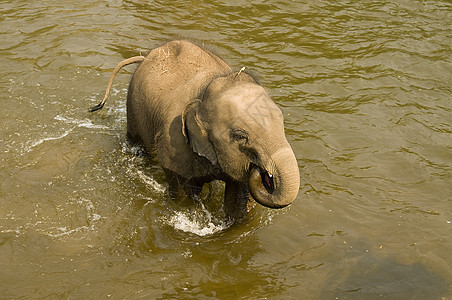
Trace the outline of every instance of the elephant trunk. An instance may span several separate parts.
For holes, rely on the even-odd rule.
[[[251,170],[249,181],[249,189],[252,196],[257,202],[264,206],[272,208],[281,208],[286,206],[294,201],[298,193],[300,181],[298,166],[295,156],[290,146],[281,148],[273,153],[270,158],[272,163],[268,170],[258,166],[253,166]]]

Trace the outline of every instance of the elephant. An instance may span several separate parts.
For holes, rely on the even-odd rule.
[[[104,99],[89,111],[97,111],[103,107],[108,97],[110,88],[114,78],[121,68],[128,64],[139,63],[129,85],[127,97],[127,138],[130,143],[143,145],[148,153],[157,159],[164,171],[167,179],[169,194],[173,197],[194,197],[200,194],[203,185],[214,180],[219,180],[225,183],[223,206],[227,217],[234,220],[245,218],[251,203],[257,203],[270,208],[282,208],[293,202],[299,192],[300,178],[298,164],[293,151],[285,136],[283,115],[281,110],[270,98],[265,90],[255,78],[242,69],[236,72],[224,61],[210,51],[189,41],[183,40],[173,40],[153,49],[145,56],[136,56],[120,62],[112,73]]]

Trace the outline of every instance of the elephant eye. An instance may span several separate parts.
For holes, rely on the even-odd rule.
[[[244,143],[248,143],[248,135],[245,131],[241,129],[236,129],[238,130],[233,130],[231,133],[231,138],[236,141]]]

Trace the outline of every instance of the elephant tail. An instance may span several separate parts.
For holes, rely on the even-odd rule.
[[[103,108],[104,105],[107,100],[114,78],[116,75],[124,66],[135,63],[141,62],[146,59],[145,58],[144,56],[136,56],[124,60],[119,63],[114,70],[110,77],[106,91],[105,95],[103,99],[100,103],[95,106],[94,106],[89,109],[90,112],[94,112]]]

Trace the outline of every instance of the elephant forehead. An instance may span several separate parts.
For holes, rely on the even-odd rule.
[[[252,97],[250,101],[244,102],[243,101],[237,114],[245,123],[254,122],[259,126],[264,128],[271,127],[279,126],[283,126],[283,118],[282,113],[278,106],[268,97],[266,93],[253,98]]]
[[[221,99],[217,101],[219,112],[225,115],[229,118],[234,117],[244,119],[250,121],[247,119],[255,119],[264,125],[266,122],[282,121],[282,113],[278,106],[270,99],[268,95],[262,87],[258,85],[242,85],[244,86],[235,87],[230,89],[221,95]]]

